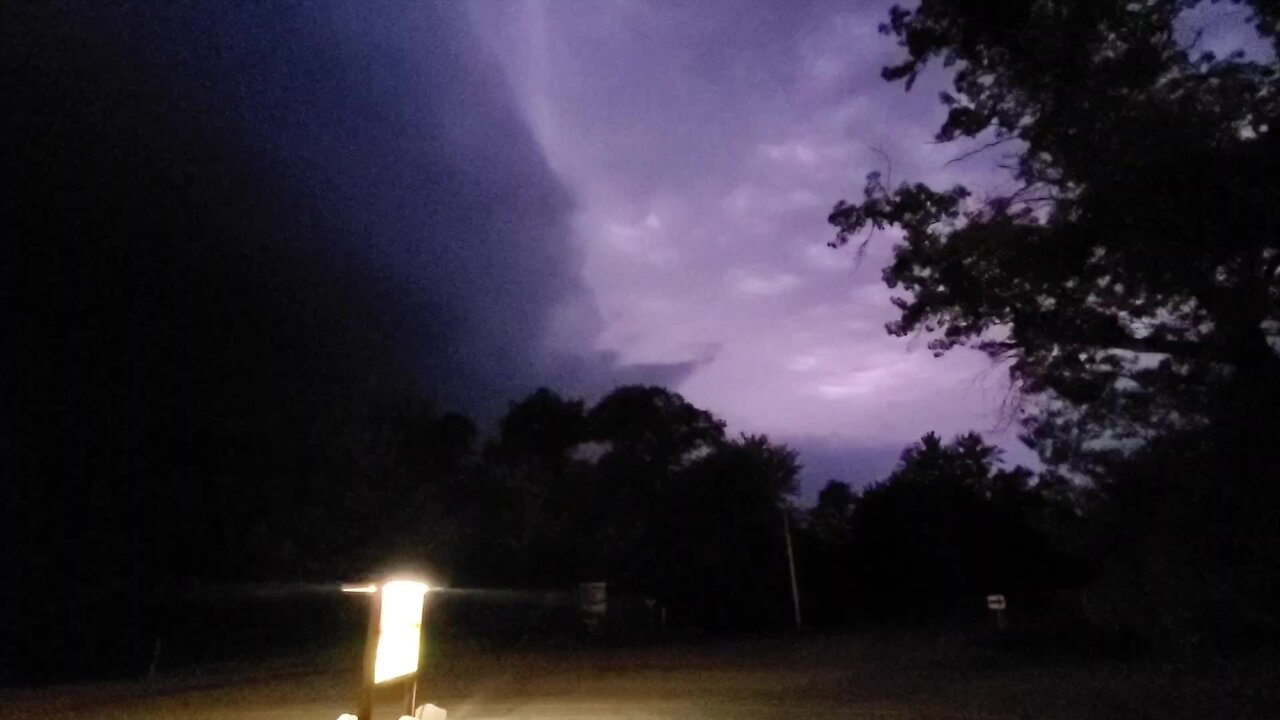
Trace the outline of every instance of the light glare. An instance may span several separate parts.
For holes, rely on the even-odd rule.
[[[374,668],[373,683],[378,684],[417,672],[420,653],[422,611],[428,586],[424,583],[404,580],[386,582],[381,588],[381,608]]]

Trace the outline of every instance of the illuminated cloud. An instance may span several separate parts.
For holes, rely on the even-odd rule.
[[[859,196],[865,174],[874,169],[904,179],[989,184],[1000,180],[987,161],[947,164],[961,149],[931,142],[944,111],[935,100],[940,79],[926,76],[913,94],[881,81],[878,70],[899,51],[876,31],[891,2],[854,5],[824,1],[752,6],[634,2],[602,5],[585,14],[568,4],[532,1],[514,4],[477,4],[471,9],[478,33],[501,63],[548,160],[575,198],[574,244],[583,254],[582,278],[600,308],[601,326],[593,345],[627,362],[688,362],[708,343],[718,350],[694,365],[676,389],[728,419],[733,430],[764,432],[810,447],[829,460],[844,446],[853,458],[878,458],[933,429],[943,433],[996,429],[1003,377],[974,353],[935,360],[919,341],[889,337],[882,328],[897,314],[879,277],[896,235],[882,231],[858,266],[852,254],[825,247],[833,232],[824,219],[835,200]]]
[[[741,270],[732,270],[729,274],[729,284],[740,294],[749,296],[770,297],[775,297],[786,294],[796,288],[801,282],[801,278],[796,274],[785,272],[759,273]]]

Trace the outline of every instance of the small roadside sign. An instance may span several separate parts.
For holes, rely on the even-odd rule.
[[[578,584],[578,596],[579,608],[585,628],[589,631],[594,632],[602,629],[608,610],[608,601],[607,582],[584,582]]]
[[[1003,631],[1005,627],[1005,622],[1004,613],[1007,606],[1006,599],[1003,594],[990,594],[986,596],[987,606],[994,617],[995,623],[998,630]]]
[[[417,706],[420,682],[419,672],[423,653],[423,629],[426,611],[426,595],[430,589],[427,584],[416,580],[395,579],[381,583],[343,586],[343,592],[370,595],[371,604],[360,693],[355,716],[355,720],[371,720],[373,715],[373,694],[376,686],[398,683],[405,685],[404,716],[434,705]],[[417,713],[411,717],[423,717]]]

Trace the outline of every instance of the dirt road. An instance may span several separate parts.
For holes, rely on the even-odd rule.
[[[945,646],[876,642],[847,638],[795,638],[784,640],[675,645],[646,649],[560,649],[439,651],[432,660],[426,696],[457,720],[582,718],[667,720],[811,718],[888,719],[926,718],[1275,717],[1277,677],[1270,668],[1226,669],[1222,678],[1199,671],[1185,675],[1130,665],[1028,664],[1000,656],[959,653]],[[340,658],[309,665],[285,665],[236,674],[210,673],[146,683],[101,685],[0,693],[0,717],[44,719],[101,718],[220,720],[331,720],[353,708],[356,664]],[[397,718],[399,693],[391,692],[377,708],[377,718]]]

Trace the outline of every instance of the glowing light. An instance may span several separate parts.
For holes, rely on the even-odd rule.
[[[422,611],[428,586],[424,583],[406,580],[395,580],[384,583],[381,587],[381,608],[374,666],[373,683],[378,684],[412,674],[418,670],[420,652]]]
[[[371,594],[377,592],[377,586],[373,584],[367,585],[345,585],[341,587],[343,593],[364,593]]]

